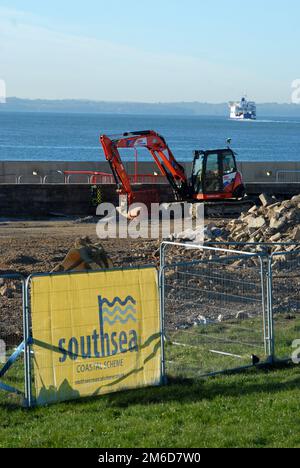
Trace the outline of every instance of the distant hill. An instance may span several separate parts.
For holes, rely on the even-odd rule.
[[[153,115],[157,114],[168,115],[190,115],[224,116],[228,115],[228,107],[227,103],[216,104],[196,102],[160,103],[109,102],[102,101],[76,100],[31,100],[12,97],[7,99],[6,105],[0,105],[0,111],[19,112],[47,112],[70,113],[95,113],[118,114]],[[300,117],[300,105],[291,104],[263,103],[257,105],[258,109],[258,115],[265,117]]]

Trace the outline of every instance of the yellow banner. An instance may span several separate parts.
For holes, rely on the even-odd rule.
[[[101,395],[122,390],[157,385],[161,383],[161,341],[157,273],[155,269],[143,269],[34,277],[32,281],[31,296],[31,304],[35,383],[37,404],[41,405],[83,397]]]

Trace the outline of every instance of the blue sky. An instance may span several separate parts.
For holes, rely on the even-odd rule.
[[[74,1],[66,0],[39,1],[35,0],[0,0],[0,78],[6,81],[8,95],[32,98],[83,98],[99,100],[146,101],[200,101],[219,102],[237,98],[245,92],[252,98],[261,101],[290,102],[292,81],[300,77],[299,49],[300,39],[300,0],[252,0],[248,3],[235,0],[154,0],[150,2],[142,0],[97,0]]]

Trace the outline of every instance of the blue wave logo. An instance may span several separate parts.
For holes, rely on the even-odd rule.
[[[136,301],[129,295],[124,301],[117,297],[111,302],[105,298],[99,297],[100,313],[101,318],[103,324],[106,323],[112,326],[116,323],[119,322],[123,325],[127,324],[130,320],[135,323],[137,322],[136,314],[137,315],[136,305]]]
[[[58,347],[62,355],[59,359],[61,363],[65,362],[68,357],[74,361],[81,357],[81,359],[85,359],[115,356],[119,354],[138,352],[139,348],[139,340],[138,333],[134,325],[129,326],[130,330],[121,330],[115,331],[114,328],[109,328],[119,322],[124,325],[130,322],[138,323],[136,305],[137,303],[133,297],[129,296],[124,300],[117,297],[112,301],[98,295],[99,307],[99,330],[95,329],[90,335],[79,337],[72,337],[67,344],[65,338],[60,339]]]

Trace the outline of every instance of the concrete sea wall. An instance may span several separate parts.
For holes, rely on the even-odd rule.
[[[81,162],[31,161],[0,161],[0,183],[13,183],[18,176],[30,177],[35,173],[42,177],[48,175],[51,182],[61,182],[61,177],[60,173],[68,170],[110,172],[109,166],[107,162]],[[298,162],[238,162],[238,166],[244,177],[245,183],[271,183],[276,182],[277,174],[283,171],[298,171],[300,175],[300,154]],[[139,162],[137,171],[141,174],[150,174],[159,170],[154,162]],[[128,173],[134,173],[134,163],[130,162],[124,164]],[[182,164],[186,169],[187,174],[190,174],[191,168],[191,163],[183,162]]]
[[[74,162],[20,161],[2,161],[0,165],[0,217],[11,216],[48,216],[52,213],[62,213],[70,215],[84,215],[95,214],[95,208],[92,202],[91,188],[87,183],[87,179],[83,178],[80,183],[70,180],[72,184],[64,184],[64,171],[89,171],[110,172],[107,162]],[[300,193],[300,162],[239,162],[239,169],[243,175],[247,191],[251,195],[257,195],[263,192],[270,194],[288,196]],[[110,202],[116,204],[118,199],[115,185],[101,185],[101,201]],[[159,201],[163,202],[172,201],[172,191],[168,185],[154,185]],[[152,174],[158,170],[155,163],[139,163],[138,173],[143,174]],[[134,174],[134,163],[124,163],[128,173]],[[148,185],[138,185],[135,190],[147,191],[152,187]],[[191,164],[183,163],[188,175],[191,170]]]

